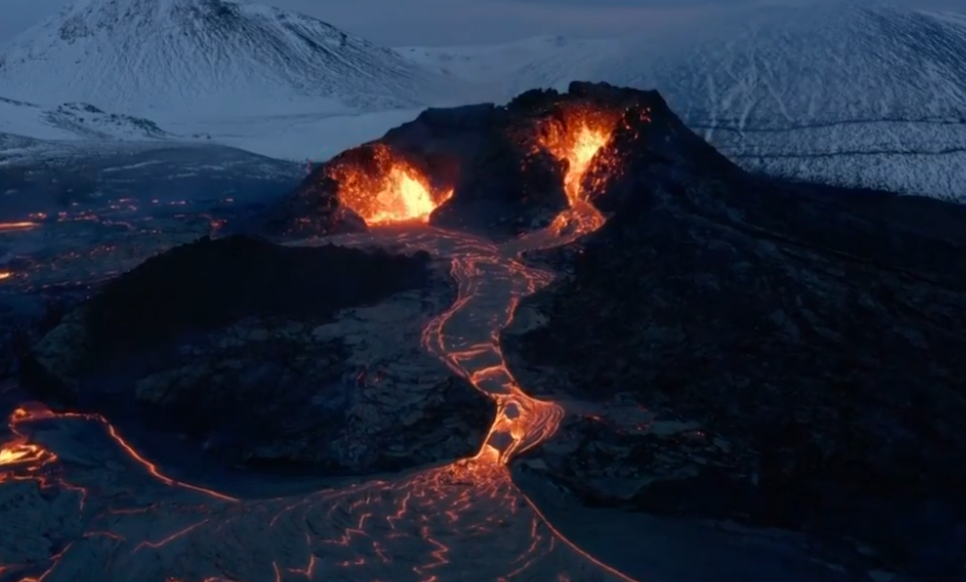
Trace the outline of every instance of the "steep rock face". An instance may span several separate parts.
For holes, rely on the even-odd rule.
[[[46,104],[50,99],[83,101],[111,111],[136,115],[187,112],[193,115],[260,114],[298,109],[341,108],[372,110],[439,103],[438,96],[452,94],[453,85],[442,76],[405,61],[397,54],[310,17],[269,7],[216,0],[77,0],[55,15],[21,34],[4,48],[0,62],[0,93],[12,98]]]
[[[577,410],[552,443],[534,452],[531,462],[589,502],[629,506],[654,511],[719,517],[853,536],[873,545],[893,568],[906,568],[929,579],[950,579],[964,564],[961,541],[966,521],[966,483],[959,468],[966,455],[966,332],[966,268],[962,246],[941,230],[930,234],[870,215],[864,202],[832,197],[827,190],[763,180],[738,171],[670,114],[654,109],[647,124],[629,122],[609,146],[622,152],[622,171],[605,177],[597,205],[613,215],[605,226],[571,248],[540,256],[566,275],[522,304],[516,325],[502,337],[515,374],[532,392],[570,395],[596,404]]]
[[[149,261],[116,280],[48,333],[31,351],[24,378],[32,388],[87,410],[106,410],[136,403],[143,421],[192,436],[220,461],[251,466],[295,467],[335,474],[362,474],[400,469],[468,455],[476,450],[494,414],[493,404],[422,349],[420,332],[427,318],[448,306],[453,292],[431,267],[428,255],[400,257],[335,247],[287,248],[243,236],[183,245]]]

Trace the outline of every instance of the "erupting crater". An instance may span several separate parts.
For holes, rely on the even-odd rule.
[[[337,193],[339,201],[358,215],[370,226],[392,223],[414,221],[427,222],[432,211],[452,196],[453,189],[435,189],[422,171],[386,145],[377,143],[359,149],[359,155],[337,159],[327,167],[326,176],[337,183]]]
[[[602,226],[604,219],[594,207],[612,177],[621,170],[625,151],[635,143],[638,128],[649,121],[650,105],[636,93],[604,92],[588,84],[564,95],[551,91],[529,91],[504,106],[482,105],[424,111],[417,119],[394,129],[381,138],[348,150],[317,168],[281,204],[264,225],[269,234],[282,234],[293,239],[365,231],[367,226],[416,221],[436,227],[482,235],[491,239],[513,238],[556,223],[560,228],[572,224],[579,214],[586,232]]]
[[[537,129],[537,143],[557,159],[566,163],[563,187],[571,206],[589,200],[593,193],[593,185],[588,188],[583,181],[595,163],[612,164],[617,159],[595,160],[598,154],[612,158],[616,157],[615,153],[606,149],[620,120],[621,111],[596,108],[590,105],[574,105],[562,108],[560,118],[552,118],[542,122]]]
[[[606,219],[590,200],[598,184],[585,184],[585,178],[592,174],[591,170],[613,166],[617,161],[617,152],[606,147],[611,141],[622,112],[588,105],[573,105],[562,108],[560,115],[544,121],[538,126],[537,139],[538,146],[566,165],[563,181],[563,188],[567,198],[569,208],[556,216],[550,226],[557,232],[576,223],[578,232],[591,232],[603,225]]]

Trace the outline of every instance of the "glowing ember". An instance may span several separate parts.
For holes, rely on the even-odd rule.
[[[370,225],[409,221],[427,221],[432,211],[452,195],[452,190],[441,192],[434,191],[429,181],[413,166],[391,152],[387,146],[377,145],[372,148],[372,160],[371,167],[345,162],[335,164],[329,175],[339,182],[339,197],[341,202],[358,214]]]
[[[0,232],[24,230],[29,230],[38,227],[40,224],[30,221],[19,221],[15,222],[0,222]]]
[[[36,462],[41,460],[44,456],[44,450],[37,445],[20,442],[11,442],[0,447],[0,466]]]
[[[498,244],[469,234],[422,228],[402,235],[390,229],[358,235],[357,244],[366,245],[381,240],[451,259],[451,274],[458,287],[455,303],[425,324],[421,340],[424,347],[497,404],[497,415],[476,456],[390,481],[375,480],[320,494],[249,502],[169,478],[132,448],[101,415],[73,412],[55,412],[39,405],[15,409],[8,423],[14,439],[0,447],[0,482],[28,480],[77,492],[82,510],[87,490],[63,480],[56,454],[28,440],[25,424],[48,419],[74,419],[98,423],[128,457],[162,484],[196,491],[211,498],[198,506],[206,516],[182,521],[153,539],[126,537],[131,528],[85,531],[84,538],[108,538],[115,557],[125,546],[131,554],[154,551],[153,561],[179,552],[163,553],[168,545],[202,544],[236,536],[256,520],[265,520],[268,528],[284,527],[266,538],[297,534],[278,547],[284,549],[260,566],[264,579],[324,579],[347,579],[342,569],[363,568],[385,572],[396,556],[405,558],[403,567],[424,582],[455,579],[445,573],[458,568],[459,545],[447,546],[448,540],[467,540],[476,547],[513,535],[522,535],[514,547],[526,548],[507,565],[513,570],[503,575],[481,575],[479,567],[504,567],[490,556],[457,572],[459,579],[471,568],[483,579],[571,580],[570,569],[586,573],[588,565],[600,570],[593,578],[635,582],[581,550],[557,531],[527,496],[515,487],[506,466],[511,459],[551,438],[565,416],[559,403],[531,398],[509,371],[499,343],[499,331],[512,323],[520,300],[552,282],[553,273],[527,264],[522,258],[525,252],[561,247],[602,226],[605,219],[589,200],[600,185],[583,180],[592,167],[594,176],[612,176],[619,158],[607,147],[619,115],[578,109],[563,111],[564,121],[554,120],[540,126],[537,145],[568,164],[563,186],[570,203],[550,227]],[[329,165],[326,176],[337,181],[339,200],[371,224],[428,219],[431,212],[452,195],[452,190],[438,192],[418,169],[383,146],[369,146]],[[69,542],[34,575],[20,576],[21,565],[0,566],[4,579],[39,582],[58,569],[61,557],[76,547]],[[181,561],[164,563],[168,581],[225,580],[219,575],[182,577]],[[238,556],[224,555],[217,572],[252,568],[250,555],[244,552]],[[156,504],[108,508],[111,519],[156,512]],[[206,511],[212,501],[238,505],[238,510]],[[356,578],[373,579],[362,570]],[[313,519],[323,507],[325,518]]]

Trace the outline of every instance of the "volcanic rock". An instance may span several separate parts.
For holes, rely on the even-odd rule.
[[[109,411],[134,401],[141,419],[153,426],[178,430],[203,442],[209,452],[225,462],[280,468],[292,466],[334,474],[360,474],[393,470],[469,455],[477,449],[495,413],[492,403],[421,348],[419,335],[426,320],[452,303],[454,290],[425,253],[402,257],[339,247],[284,247],[244,236],[183,245],[159,256],[115,280],[83,306],[69,314],[32,349],[23,377],[31,388],[62,399],[83,410]]]
[[[933,580],[959,580],[966,558],[966,357],[966,248],[949,238],[866,212],[867,201],[851,202],[851,192],[784,184],[742,173],[690,131],[659,101],[650,98],[648,121],[637,121],[629,110],[609,146],[621,153],[621,171],[599,176],[597,206],[613,216],[602,228],[570,248],[541,255],[563,276],[521,304],[516,326],[504,331],[503,344],[514,374],[529,392],[580,401],[553,441],[532,452],[528,462],[588,502],[672,514],[726,519],[861,539],[893,567]]]

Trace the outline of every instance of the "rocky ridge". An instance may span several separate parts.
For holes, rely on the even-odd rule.
[[[444,309],[454,300],[450,283],[430,265],[428,256],[398,257],[339,247],[287,248],[244,236],[180,246],[124,275],[66,317],[32,349],[25,377],[34,388],[87,410],[133,400],[151,423],[183,432],[200,441],[209,453],[227,463],[338,474],[361,474],[400,469],[468,455],[475,451],[493,416],[493,404],[421,348],[421,332],[427,318]]]

